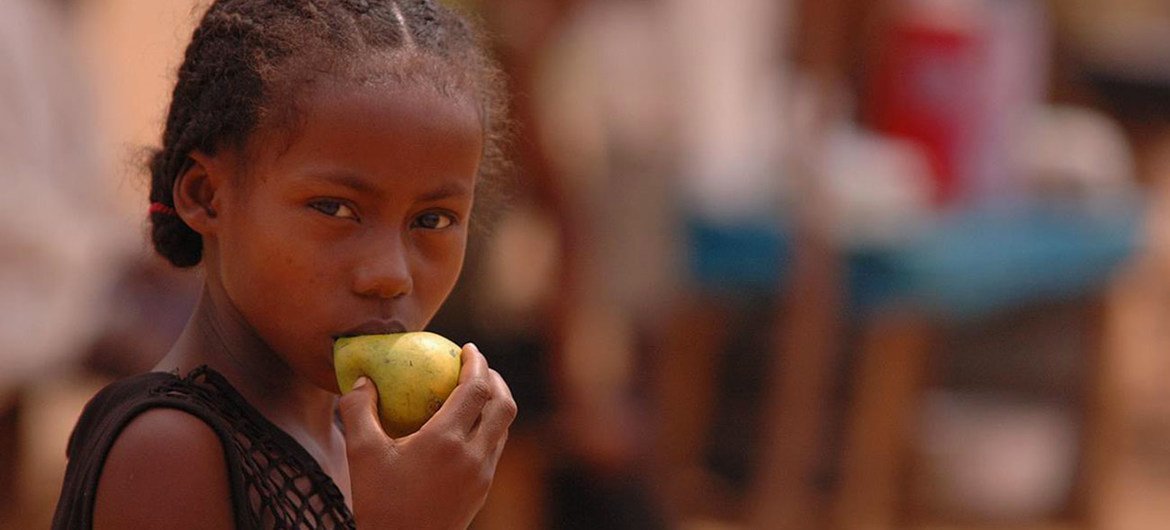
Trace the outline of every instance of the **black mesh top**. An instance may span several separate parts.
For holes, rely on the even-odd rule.
[[[55,530],[91,529],[95,495],[102,466],[118,434],[139,414],[151,408],[163,407],[176,409],[192,414],[212,427],[222,442],[230,480],[231,498],[237,529],[355,528],[352,516],[338,487],[299,443],[269,421],[243,399],[221,374],[202,366],[183,378],[175,374],[155,372],[124,379],[105,387],[86,406],[70,438],[67,453],[69,461],[53,524]]]

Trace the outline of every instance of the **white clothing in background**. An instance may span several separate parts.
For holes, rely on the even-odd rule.
[[[5,0],[0,5],[0,219],[0,367],[0,391],[42,375],[44,371],[76,354],[93,332],[99,310],[96,304],[112,273],[111,258],[126,242],[115,229],[86,110],[86,86],[73,70],[67,31],[55,4],[41,0]]]
[[[786,115],[783,103],[787,87],[786,48],[790,2],[774,0],[742,0],[714,2],[709,0],[661,0],[670,33],[671,64],[674,82],[671,91],[676,92],[675,109],[679,117],[679,175],[688,208],[700,218],[728,222],[776,217],[784,182],[782,152]]]

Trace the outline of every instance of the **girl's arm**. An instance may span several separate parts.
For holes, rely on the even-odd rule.
[[[446,530],[466,528],[484,503],[506,440],[509,427],[516,414],[516,405],[510,391],[498,373],[488,368],[485,358],[472,344],[463,347],[460,382],[436,415],[417,432],[399,439],[391,439],[380,428],[376,413],[376,392],[373,384],[362,378],[353,391],[341,398],[340,413],[345,425],[355,518],[359,528],[408,528],[422,530]]]
[[[93,529],[229,529],[234,527],[226,463],[221,443],[213,430],[199,419],[182,411],[171,409],[152,409],[136,417],[117,438],[104,465],[96,494]]]

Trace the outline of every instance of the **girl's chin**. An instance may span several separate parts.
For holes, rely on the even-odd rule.
[[[336,394],[340,393],[339,385],[331,357],[328,365],[317,370],[313,374],[311,381],[314,385],[326,391]]]
[[[334,394],[341,394],[340,389],[334,373],[330,370],[329,374],[319,375],[315,374],[311,377],[307,377],[308,382],[321,390]]]
[[[327,355],[317,356],[311,363],[301,362],[287,362],[287,367],[294,377],[300,380],[302,384],[306,383],[322,390],[336,394],[340,393],[332,360],[332,351]]]

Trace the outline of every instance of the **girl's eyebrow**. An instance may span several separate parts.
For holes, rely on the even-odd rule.
[[[350,171],[340,170],[324,170],[304,173],[302,178],[323,180],[352,190],[358,193],[380,196],[384,193],[370,180]],[[456,197],[464,197],[472,195],[472,190],[460,182],[449,181],[441,184],[437,187],[421,194],[416,200],[420,202],[431,202]]]
[[[323,171],[313,171],[303,174],[303,178],[323,180],[344,187],[348,188],[358,193],[373,194],[379,194],[380,192],[373,183],[357,174],[347,171],[334,171],[327,170]]]
[[[432,190],[421,195],[418,199],[424,202],[436,201],[453,197],[457,197],[470,196],[472,191],[460,183],[454,182],[447,182]]]

